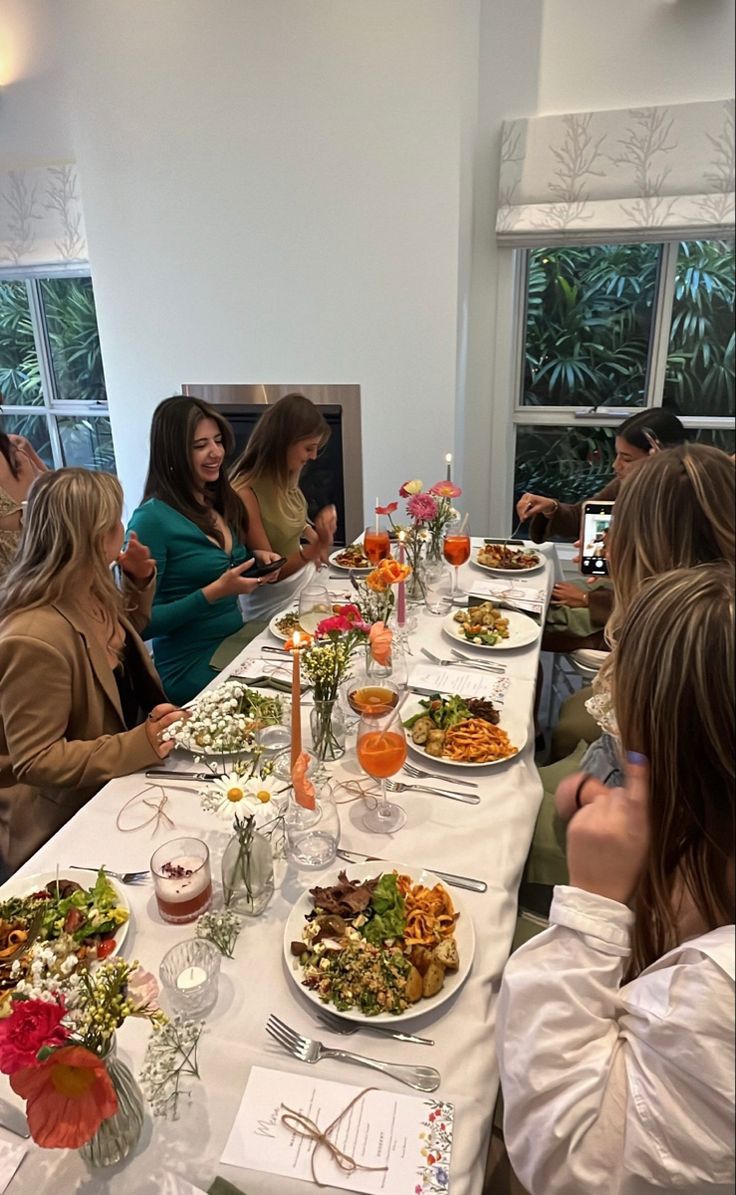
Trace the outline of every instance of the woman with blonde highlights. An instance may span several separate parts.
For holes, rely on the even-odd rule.
[[[735,830],[734,578],[731,566],[714,564],[664,574],[642,583],[618,631],[612,686],[626,762],[625,786],[611,790],[583,772],[565,780],[556,794],[560,815],[569,821],[567,844],[570,885],[556,888],[547,931],[515,953],[506,968],[501,993],[497,1037],[505,1105],[504,1135],[514,1169],[531,1195],[585,1195],[598,1189],[609,1195],[637,1195],[671,1188],[694,1195],[734,1191],[734,842]]]
[[[161,741],[161,731],[180,714],[166,703],[160,684],[137,630],[148,621],[156,571],[148,551],[134,537],[123,553],[122,491],[116,477],[80,469],[64,469],[42,475],[31,488],[18,554],[0,590],[0,870],[4,875],[18,867],[110,779],[147,767],[169,753],[172,745]],[[117,561],[125,578],[125,593],[119,592],[109,569]]]

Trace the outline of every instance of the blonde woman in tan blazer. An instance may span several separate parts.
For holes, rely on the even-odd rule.
[[[149,621],[156,567],[147,549],[134,538],[123,553],[122,491],[116,477],[80,469],[64,469],[44,474],[32,485],[18,554],[0,589],[0,873],[7,875],[21,865],[110,779],[146,768],[168,754],[173,744],[161,742],[162,731],[181,714],[165,701],[160,682],[137,630]],[[110,567],[117,560],[125,577],[124,593],[115,586]]]

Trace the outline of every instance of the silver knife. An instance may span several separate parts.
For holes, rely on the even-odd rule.
[[[442,871],[432,867],[427,868],[450,886],[485,894],[488,885],[483,881]],[[345,861],[351,863],[374,861],[385,861],[378,857],[370,856],[357,852],[338,849],[336,854]]]
[[[151,770],[145,772],[145,777],[158,783],[170,783],[178,781],[195,782],[212,782],[220,777],[210,773],[205,773],[185,771],[173,771]]]

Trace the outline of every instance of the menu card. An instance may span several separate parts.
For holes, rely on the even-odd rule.
[[[373,1088],[358,1099],[329,1136],[336,1147],[358,1164],[388,1169],[346,1171],[339,1167],[327,1147],[320,1146],[315,1159],[315,1172],[319,1182],[368,1195],[446,1195],[449,1188],[454,1106],[428,1096],[401,1094]],[[314,1142],[282,1122],[283,1105],[309,1118],[323,1132],[365,1088],[315,1078],[312,1074],[292,1074],[254,1066],[221,1160],[225,1164],[281,1175],[313,1183],[311,1163]]]
[[[411,669],[410,684],[412,691],[428,695],[436,693],[450,693],[466,698],[488,698],[496,702],[501,702],[509,686],[509,677],[478,670],[463,670],[459,667],[444,667],[415,663]]]

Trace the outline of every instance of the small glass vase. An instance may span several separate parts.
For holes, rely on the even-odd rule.
[[[115,1037],[102,1057],[117,1097],[118,1108],[115,1114],[102,1122],[93,1137],[80,1148],[79,1152],[88,1167],[98,1168],[116,1165],[124,1159],[136,1145],[141,1135],[144,1116],[144,1097],[131,1071],[117,1056]]]
[[[408,603],[412,605],[418,605],[424,603],[426,590],[424,577],[426,566],[426,562],[422,554],[418,553],[416,558],[412,562],[412,572],[406,582],[406,598]]]
[[[313,751],[317,760],[329,762],[340,758],[345,754],[346,724],[344,713],[336,698],[327,700],[315,700],[310,715],[310,723]]]
[[[244,845],[236,834],[232,837],[225,848],[222,860],[222,881],[225,907],[237,915],[258,916],[264,912],[274,893],[273,847],[270,837],[258,831],[254,831],[248,845]]]

